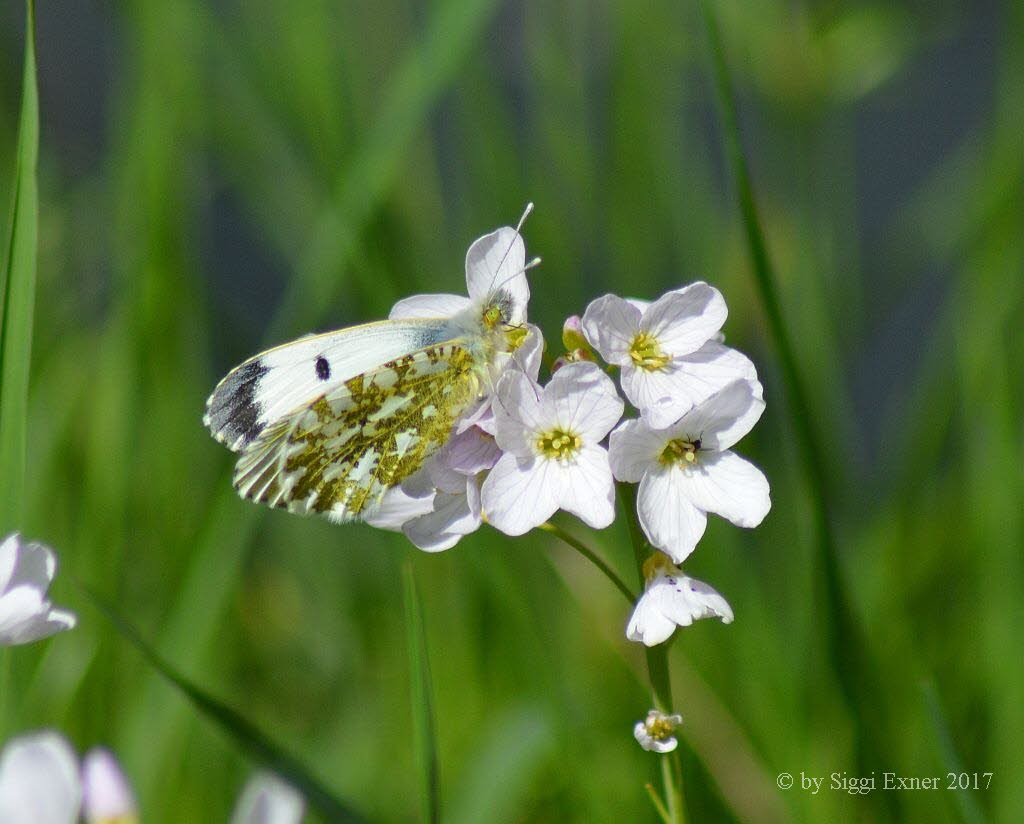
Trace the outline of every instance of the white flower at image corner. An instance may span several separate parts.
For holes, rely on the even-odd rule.
[[[45,596],[55,573],[57,564],[54,552],[47,546],[33,542],[24,542],[18,533],[13,533],[0,543],[0,646],[22,644],[41,639],[75,626],[77,617],[71,612],[53,607]]]
[[[299,793],[275,774],[265,771],[259,771],[247,783],[231,817],[231,824],[299,824],[303,817],[305,806],[304,800]]]
[[[503,453],[482,486],[482,507],[488,522],[507,535],[520,535],[548,520],[558,508],[571,512],[593,528],[605,528],[614,520],[614,486],[606,449],[599,443],[622,416],[624,405],[609,377],[594,363],[571,363],[560,369],[542,389],[521,372],[508,371],[497,386],[494,407],[496,440]]]
[[[733,613],[727,601],[715,590],[704,582],[688,577],[661,552],[657,552],[644,562],[645,588],[629,620],[626,633],[628,640],[644,643],[648,647],[657,645],[669,639],[677,626],[688,626],[700,619],[717,617],[727,624],[733,621]]]
[[[81,804],[82,791],[76,756],[70,745],[62,735],[52,731],[44,731],[14,738],[7,743],[0,754],[0,822],[7,824],[71,824],[77,820]]]
[[[682,723],[682,717],[678,714],[666,715],[655,709],[651,709],[644,721],[637,722],[634,728],[634,735],[637,741],[644,750],[660,753],[667,753],[676,749],[678,742],[675,736],[675,732]]]
[[[640,418],[626,421],[611,434],[609,452],[612,469],[617,480],[639,484],[636,507],[642,529],[653,546],[666,553],[679,564],[693,551],[705,531],[708,512],[717,514],[742,527],[754,527],[761,522],[771,507],[768,481],[759,469],[730,450],[731,446],[750,431],[764,410],[761,385],[740,379],[709,398],[666,429],[654,430]]]
[[[582,332],[606,362],[620,367],[622,388],[626,396],[653,428],[662,428],[669,425],[694,406],[736,379],[756,379],[756,368],[747,357],[722,343],[719,331],[727,316],[726,303],[718,290],[703,282],[696,282],[681,289],[668,292],[652,303],[626,299],[609,294],[590,303],[582,319]]]
[[[129,784],[116,759],[110,751],[100,746],[90,750],[83,759],[82,774],[83,800],[83,816],[87,824],[137,824],[139,817],[136,800]]]

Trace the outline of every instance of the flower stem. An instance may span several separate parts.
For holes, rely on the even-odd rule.
[[[636,596],[615,572],[592,550],[573,536],[554,524],[547,522],[542,524],[538,528],[553,534],[566,544],[578,552],[598,568],[625,597],[630,604],[635,604]]]
[[[648,670],[655,708],[666,714],[673,714],[671,683],[667,655],[668,643],[645,648]],[[670,821],[674,824],[685,824],[685,814],[681,762],[678,749],[662,756],[661,767]],[[650,545],[643,533],[636,514],[636,491],[632,485],[619,482],[616,488],[627,520],[641,586],[645,583],[643,564],[651,549]]]

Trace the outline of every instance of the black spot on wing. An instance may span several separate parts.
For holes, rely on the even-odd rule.
[[[330,379],[331,375],[331,370],[330,365],[327,359],[322,355],[317,357],[315,364],[315,369],[318,379],[322,381],[326,381]]]
[[[262,409],[256,397],[260,379],[270,371],[261,360],[256,359],[241,366],[228,375],[217,388],[207,404],[207,424],[215,435],[234,449],[254,441],[266,425],[259,420]]]

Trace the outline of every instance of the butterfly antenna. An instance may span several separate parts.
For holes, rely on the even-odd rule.
[[[499,284],[495,285],[495,279],[515,243],[516,238],[521,236],[521,229],[526,219],[532,212],[534,208],[533,202],[528,202],[516,226],[515,231],[516,236],[512,240],[506,249],[497,265],[496,270],[492,276],[492,282],[488,290],[491,294],[510,280],[540,262],[539,259],[535,259],[536,263],[532,262],[522,269]]]

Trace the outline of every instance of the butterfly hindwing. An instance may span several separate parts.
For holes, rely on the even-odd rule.
[[[349,379],[401,356],[453,337],[446,320],[430,318],[393,320],[366,324],[326,333],[308,336],[258,354],[231,371],[218,385],[208,400],[204,421],[215,438],[234,451],[243,451],[268,427],[295,410],[313,403],[316,399],[332,392]]]
[[[427,346],[392,360],[376,368],[347,378],[312,400],[266,426],[243,451],[236,467],[234,482],[242,497],[301,513],[321,513],[339,522],[364,517],[377,505],[386,490],[413,474],[449,437],[453,424],[479,395],[480,378],[469,350],[460,339]]]

